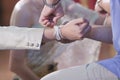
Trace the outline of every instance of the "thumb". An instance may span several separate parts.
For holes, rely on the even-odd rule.
[[[53,19],[53,20],[56,24],[57,22],[63,15],[56,15]]]

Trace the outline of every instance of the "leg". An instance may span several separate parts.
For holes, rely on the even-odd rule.
[[[118,80],[118,78],[113,74],[109,71],[105,69],[105,68],[100,65],[96,63],[90,63],[92,64],[88,64],[80,66],[70,68],[57,71],[50,74],[42,78],[41,80],[81,80],[79,79],[84,80]]]

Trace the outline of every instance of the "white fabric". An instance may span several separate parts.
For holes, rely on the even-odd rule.
[[[11,27],[0,27],[0,37],[1,35],[0,44],[0,50],[7,49],[35,49],[39,50],[40,48],[42,38],[43,32],[43,28],[39,29],[33,28],[21,28],[13,26],[9,26]]]
[[[60,27],[58,26],[54,26],[54,35],[56,39],[57,41],[58,39],[58,41],[62,39],[61,30],[60,32]]]

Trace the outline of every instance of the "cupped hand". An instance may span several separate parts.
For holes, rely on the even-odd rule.
[[[41,15],[39,21],[40,24],[47,27],[53,27],[57,22],[64,14],[63,9],[60,3],[56,8],[51,8],[45,5],[41,13]]]
[[[86,19],[80,18],[79,19],[75,19],[71,21],[64,25],[63,26],[61,29],[62,35],[64,39],[73,40],[79,40],[83,38],[87,33],[88,32],[90,31],[91,27],[90,28],[89,23]]]

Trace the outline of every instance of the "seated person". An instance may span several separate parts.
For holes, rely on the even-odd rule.
[[[63,53],[63,51],[66,51],[65,54],[68,53],[70,54],[67,47],[70,47],[68,45],[64,45],[54,41],[50,42],[48,42],[44,44],[45,40],[44,41],[40,51],[38,50],[12,50],[10,56],[11,58],[10,63],[10,67],[13,72],[14,72],[24,80],[30,80],[31,77],[31,80],[36,80],[43,76],[44,75],[55,70],[57,70],[57,65],[53,60],[55,56],[56,59],[56,55],[59,55]],[[16,4],[11,17],[11,21],[10,23],[11,25],[23,27],[24,26],[32,28],[44,28],[39,24],[38,20],[41,13],[42,7],[43,9],[44,4],[43,0],[21,0]],[[96,12],[89,10],[74,2],[70,0],[66,0],[62,2],[63,8],[64,6],[64,12],[68,15],[65,15],[65,18],[61,20],[60,24],[78,17],[86,17],[90,22],[92,24],[98,21],[97,20],[99,18],[100,18]],[[83,61],[84,64],[85,63],[91,62],[98,59],[94,58],[99,56],[94,55],[94,53],[93,51],[92,58],[89,58],[90,60]],[[95,46],[94,44],[95,48],[94,50],[96,53],[96,48],[99,48],[100,43],[96,42],[93,43],[98,45]],[[71,45],[77,46],[80,48],[80,46],[78,46],[82,43],[76,42],[78,43],[73,43],[69,45]],[[75,11],[77,11],[77,13],[73,15],[71,13]],[[64,34],[68,35],[68,34],[70,35],[69,32],[65,31],[66,33]],[[89,56],[87,55],[85,55],[86,58],[84,59],[88,59]],[[89,15],[85,14],[87,15],[81,14],[83,13],[88,13]],[[73,53],[77,49],[72,49]],[[52,39],[52,36],[46,36],[50,38],[51,37]],[[68,38],[73,36],[71,35],[72,36],[67,37],[67,39],[70,39]],[[73,35],[74,37],[76,33]],[[31,45],[33,44],[29,44],[27,45]],[[80,10],[77,9],[80,8]],[[83,42],[84,43],[88,41]],[[88,46],[88,45],[89,44],[85,45]],[[100,24],[103,22],[99,23]],[[58,64],[59,66],[59,61]],[[69,28],[68,30],[70,30]],[[79,43],[79,45],[77,44]],[[88,54],[87,52],[86,54]],[[82,62],[81,63],[78,64],[81,64]],[[67,51],[66,49],[67,48]],[[60,50],[61,49],[63,50]],[[18,54],[19,53],[21,54]]]
[[[85,37],[90,38],[97,40],[108,42],[111,42],[112,44],[112,39],[113,37],[114,46],[118,54],[115,57],[108,59],[97,62],[84,65],[71,68],[57,71],[48,75],[41,79],[42,80],[53,80],[54,77],[54,80],[59,80],[57,79],[64,80],[74,80],[72,79],[76,80],[80,79],[85,80],[119,80],[120,78],[120,65],[119,67],[120,61],[120,54],[119,49],[120,51],[120,45],[119,43],[120,37],[119,33],[120,31],[119,27],[120,23],[119,24],[120,11],[118,9],[120,6],[119,4],[120,2],[119,0],[114,0],[116,1],[111,0],[112,1],[108,0],[99,0],[98,3],[102,10],[108,11],[106,12],[111,15],[112,19],[112,30],[108,27],[104,27],[103,25],[103,27],[100,25],[92,25],[92,28],[89,34],[88,32],[88,36]],[[111,12],[110,10],[111,7]],[[111,5],[109,4],[111,3]],[[47,8],[46,9],[47,11]],[[44,9],[43,10],[44,12]]]

